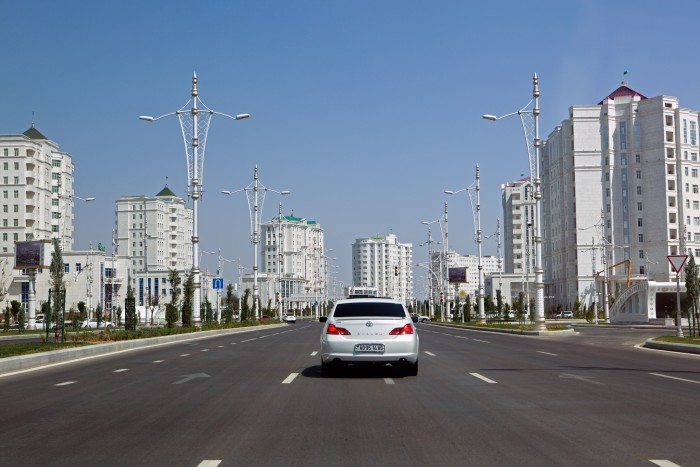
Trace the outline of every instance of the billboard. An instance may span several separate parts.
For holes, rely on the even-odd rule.
[[[47,240],[38,241],[15,242],[15,269],[40,268],[49,268],[51,260],[51,241]]]
[[[458,267],[456,268],[448,268],[449,283],[467,283],[467,267]]]

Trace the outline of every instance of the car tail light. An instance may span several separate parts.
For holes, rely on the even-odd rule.
[[[340,335],[348,335],[352,334],[346,329],[341,327],[338,327],[333,324],[329,324],[326,332],[327,334]]]
[[[402,327],[396,328],[392,330],[389,334],[390,335],[400,335],[413,334],[413,328],[411,324],[406,324]]]

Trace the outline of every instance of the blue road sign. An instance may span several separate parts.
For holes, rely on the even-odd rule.
[[[214,278],[213,277],[212,282],[213,289],[222,289],[224,288],[223,283],[223,278]]]

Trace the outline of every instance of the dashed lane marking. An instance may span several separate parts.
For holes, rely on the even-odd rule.
[[[249,342],[253,340],[256,340],[257,338],[258,337],[254,338],[253,338],[241,341],[242,343]]]
[[[223,345],[219,345],[218,348],[223,348],[224,346]]]
[[[130,370],[127,369],[118,369],[113,371],[115,373],[125,372]]]
[[[157,361],[153,361],[152,363],[161,363],[165,360],[155,360]]]
[[[544,355],[558,356],[558,354],[542,351],[537,351],[537,353],[546,354]]]
[[[201,352],[206,352],[210,349],[201,349]]]
[[[222,461],[220,460],[204,460],[196,467],[217,467]]]
[[[477,339],[472,339],[472,340],[483,343],[490,343],[490,341],[481,340]]]
[[[316,356],[318,353],[318,351],[315,351],[311,353],[310,356]]]
[[[681,467],[680,465],[675,463],[668,460],[651,460],[650,458],[649,462],[650,462],[657,465],[661,467]]]
[[[179,356],[184,357],[191,355],[187,353],[186,354],[182,354]]]
[[[282,384],[289,384],[297,377],[299,373],[291,373],[286,379],[282,381]]]
[[[436,357],[434,356],[437,356],[433,353],[428,351],[424,351],[424,353],[430,356]]]
[[[384,380],[387,385],[391,385],[395,384],[394,380],[391,378],[384,378]]]
[[[477,373],[471,373],[469,374],[485,382],[492,384],[497,384],[497,382],[481,375]]]
[[[698,384],[700,384],[700,381],[693,380],[670,376],[657,373],[649,373],[649,374],[665,378],[676,380],[693,383]]]
[[[68,381],[60,383],[54,385],[58,387],[62,386],[66,386],[69,385],[74,384],[77,382],[75,381]]]

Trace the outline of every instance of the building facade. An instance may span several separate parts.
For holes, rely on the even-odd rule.
[[[277,217],[261,225],[261,273],[258,278],[261,304],[265,307],[270,300],[275,304],[277,299],[281,300],[284,308],[300,309],[328,300],[328,264],[329,258],[325,249],[324,231],[316,221],[290,215],[284,217],[281,212]],[[252,275],[246,275],[243,279],[244,284],[252,281]]]
[[[501,185],[504,228],[503,248],[504,258],[504,272],[516,274],[534,274],[534,267],[535,263],[533,229],[534,211],[533,187],[529,176],[512,182]]]
[[[352,246],[353,287],[376,287],[380,296],[388,296],[408,303],[413,297],[412,248],[412,243],[400,243],[394,233],[383,237],[358,238]]]
[[[649,98],[623,84],[596,105],[570,106],[569,117],[553,130],[543,144],[540,164],[542,183],[543,262],[545,274],[545,296],[568,308],[578,298],[585,306],[600,300],[601,291],[594,279],[609,268],[610,280],[618,283],[626,280],[626,267],[630,267],[631,279],[668,283],[674,275],[665,256],[675,254],[700,253],[700,171],[698,131],[698,112],[681,107],[676,97],[664,96]]]

